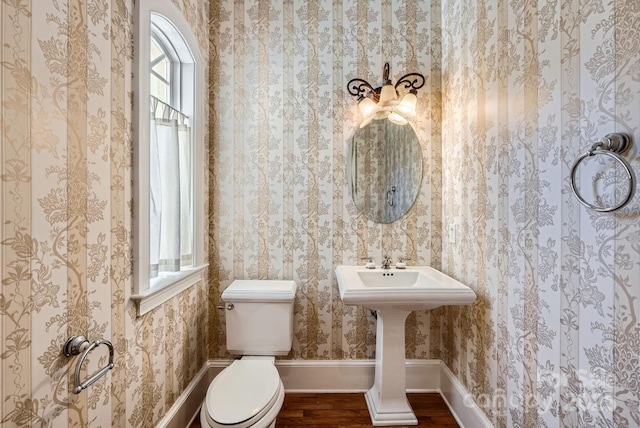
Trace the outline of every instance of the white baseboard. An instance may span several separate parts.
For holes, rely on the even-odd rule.
[[[464,386],[444,363],[441,364],[440,389],[440,393],[460,426],[463,427],[493,428],[494,426],[481,409],[477,405],[470,394]]]
[[[213,378],[210,375],[210,369],[207,363],[202,368],[191,381],[183,392],[163,417],[156,425],[156,428],[184,428],[189,426],[194,419],[194,416],[198,415],[200,405],[204,398],[208,386]]]
[[[372,387],[374,381],[375,365],[375,360],[279,360],[275,362],[287,392],[339,392],[343,393],[364,392]],[[436,392],[439,388],[439,382],[440,360],[408,360],[406,365],[407,391],[412,392]]]
[[[276,360],[276,366],[287,392],[318,392],[322,393],[337,392],[343,393],[364,392],[372,386],[374,377],[375,360]],[[442,396],[461,427],[478,427],[489,428],[493,426],[481,410],[472,399],[462,384],[440,360],[407,360],[406,365],[407,392],[437,392]],[[230,364],[231,360],[210,360],[200,371],[163,418],[156,426],[163,428],[183,428],[197,417],[200,405],[204,399],[209,382],[221,371]]]

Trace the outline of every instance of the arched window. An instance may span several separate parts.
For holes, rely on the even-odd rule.
[[[137,132],[134,147],[134,292],[132,298],[138,302],[139,315],[143,314],[199,281],[203,281],[204,257],[202,237],[204,233],[203,177],[204,173],[204,92],[203,62],[194,36],[183,16],[169,0],[140,0],[137,4],[137,17],[135,58],[136,64],[134,124]]]

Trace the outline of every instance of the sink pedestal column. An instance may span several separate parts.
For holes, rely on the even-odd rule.
[[[373,387],[364,394],[373,425],[378,426],[405,425],[417,425],[418,421],[406,397],[405,339],[405,321],[411,311],[391,309],[377,310],[377,327],[376,350],[375,378]]]

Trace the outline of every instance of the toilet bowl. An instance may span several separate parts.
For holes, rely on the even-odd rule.
[[[213,380],[208,389],[201,413],[201,426],[206,427],[226,427],[243,428],[250,427],[259,428],[273,426],[277,415],[281,408],[284,400],[284,388],[275,365],[273,357],[245,357],[236,360]]]
[[[275,364],[275,355],[285,355],[290,351],[293,335],[293,304],[295,296],[296,284],[292,281],[243,281],[234,281],[222,294],[222,299],[226,303],[227,349],[231,352],[243,355],[240,359],[236,359],[216,376],[209,386],[200,413],[201,427],[223,428],[260,428],[275,427],[275,419],[284,402],[284,388]]]

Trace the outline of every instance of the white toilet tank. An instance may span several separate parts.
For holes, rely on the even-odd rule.
[[[245,355],[263,355],[268,356],[287,355],[291,349],[293,336],[293,316],[294,302],[297,285],[294,281],[274,280],[234,280],[225,290],[222,294],[222,299],[226,304],[233,303],[233,309],[225,311],[226,317],[226,338],[227,350],[231,353]]]

